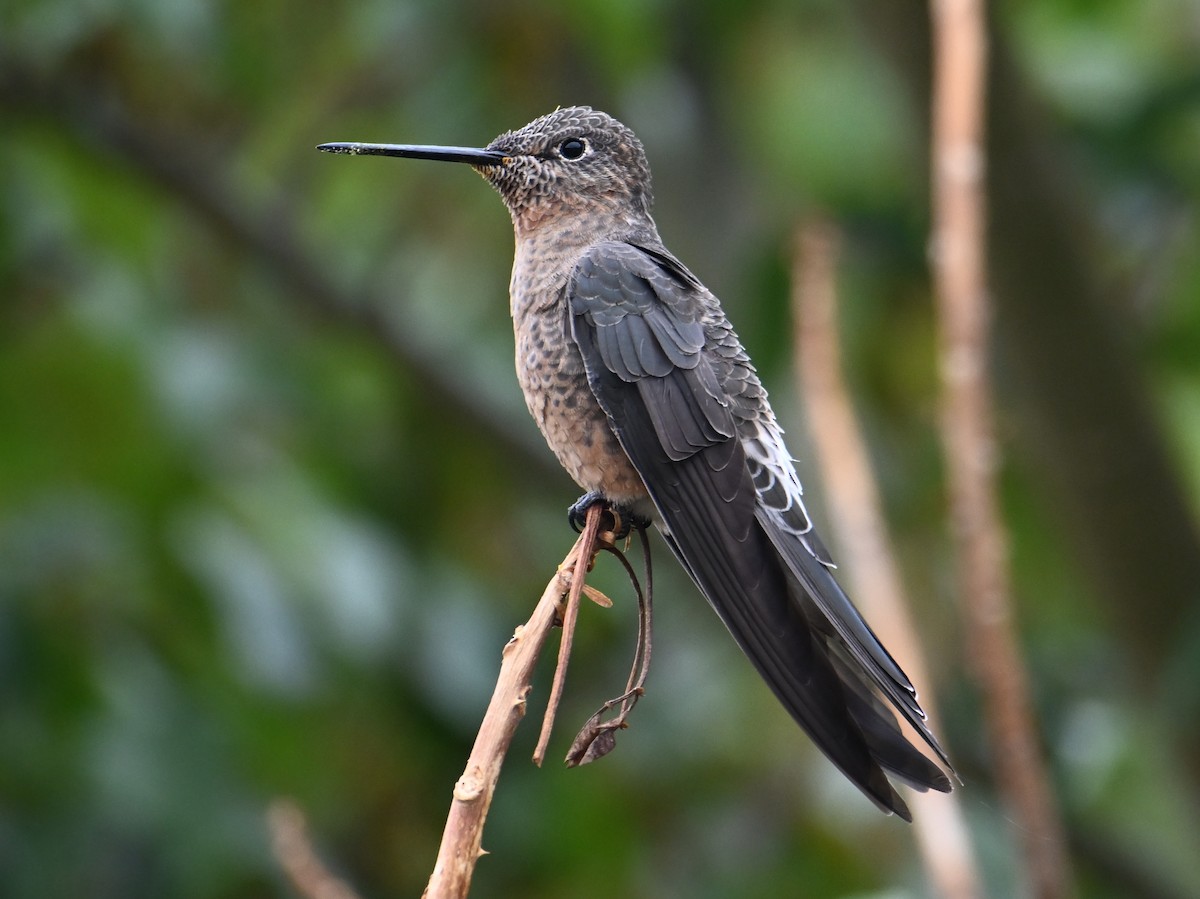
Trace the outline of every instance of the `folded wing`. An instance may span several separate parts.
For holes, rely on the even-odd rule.
[[[919,789],[950,790],[948,777],[905,739],[880,695],[901,712],[945,763],[945,756],[927,727],[911,683],[876,638],[831,575],[827,558],[804,511],[799,485],[754,370],[715,301],[695,277],[663,249],[613,241],[593,246],[578,263],[566,288],[571,331],[583,357],[591,388],[658,508],[668,544],[777,697],[820,748],[856,784],[883,809],[910,818],[906,806],[882,771],[884,767]]]

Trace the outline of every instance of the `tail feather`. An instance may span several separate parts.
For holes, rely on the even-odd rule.
[[[848,669],[840,653],[831,653],[831,658],[842,682],[849,712],[862,732],[872,756],[880,766],[901,779],[912,788],[922,792],[932,789],[945,793],[952,792],[952,781],[942,770],[909,742],[897,724],[895,718],[888,708],[853,671]]]

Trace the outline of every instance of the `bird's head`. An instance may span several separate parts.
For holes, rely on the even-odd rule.
[[[631,130],[607,114],[585,107],[568,107],[542,117],[517,130],[500,135],[488,145],[487,150],[504,154],[504,163],[479,168],[480,173],[497,189],[514,216],[540,213],[548,207],[557,207],[574,212],[597,208],[623,209],[634,216],[648,216],[652,202],[650,173],[642,144]]]
[[[468,163],[501,194],[519,231],[531,229],[560,216],[593,213],[625,220],[635,226],[649,221],[652,199],[649,169],[641,143],[631,130],[607,114],[585,107],[567,107],[543,116],[519,129],[502,134],[483,149],[436,146],[344,143],[321,145],[320,149],[339,153],[399,156]]]

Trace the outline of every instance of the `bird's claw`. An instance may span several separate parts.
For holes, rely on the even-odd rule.
[[[590,491],[582,496],[568,508],[568,521],[573,530],[577,533],[582,533],[585,526],[588,511],[593,505],[602,504],[609,507],[608,501],[599,493],[595,491]]]
[[[601,532],[611,532],[613,541],[621,540],[628,536],[633,529],[644,529],[650,526],[650,521],[643,516],[637,514],[627,507],[614,504],[596,491],[589,491],[568,508],[568,520],[571,527],[579,534],[583,531],[589,509],[596,504],[603,505],[605,514],[610,517],[611,522],[602,520]]]

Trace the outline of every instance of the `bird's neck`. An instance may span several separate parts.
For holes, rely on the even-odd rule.
[[[601,193],[585,196],[562,197],[551,194],[525,198],[524,202],[508,205],[518,243],[526,239],[535,239],[547,231],[556,234],[561,240],[586,246],[596,242],[635,233],[655,232],[655,226],[647,211],[641,205],[630,202],[628,197],[614,194]]]
[[[584,209],[572,209],[559,205],[538,210],[534,206],[512,211],[516,241],[513,270],[510,285],[511,312],[518,321],[534,311],[546,311],[559,300],[566,284],[580,257],[592,246],[607,241],[627,241],[650,246],[661,245],[655,224],[646,213],[636,214],[625,207],[590,204]]]

